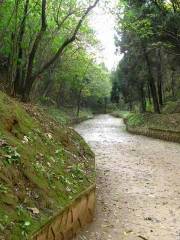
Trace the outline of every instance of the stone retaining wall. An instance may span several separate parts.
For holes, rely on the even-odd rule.
[[[177,132],[168,130],[164,130],[148,128],[131,127],[126,124],[126,128],[128,132],[135,134],[142,135],[146,136],[160,139],[173,142],[176,142],[180,143],[180,132]]]
[[[93,185],[79,196],[77,199],[75,199],[71,205],[67,207],[54,217],[37,233],[30,239],[33,240],[67,240],[71,239],[76,236],[77,232],[84,226],[93,221],[94,214],[95,208],[96,196],[95,198],[96,187],[97,186]]]
[[[86,121],[94,118],[92,117],[94,116],[85,117],[87,116],[84,117],[74,118],[70,120],[69,124],[70,126],[73,125],[78,124],[84,121]]]

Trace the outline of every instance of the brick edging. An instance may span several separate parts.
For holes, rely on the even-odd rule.
[[[49,222],[43,226],[40,230],[31,236],[30,240],[69,240],[76,236],[77,232],[84,226],[93,221],[94,213],[95,209],[96,195],[96,186],[95,184],[91,186],[86,190],[80,194],[77,198],[73,200],[73,202],[67,206],[57,214],[49,220]]]

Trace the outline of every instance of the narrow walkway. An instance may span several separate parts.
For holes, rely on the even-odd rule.
[[[180,144],[166,142],[141,136],[132,135],[126,132],[122,120],[106,115],[100,115],[94,119],[83,123],[77,126],[76,130],[82,135],[91,146],[96,154],[97,172],[97,211],[94,223],[87,228],[78,236],[77,240],[180,240]]]
[[[94,223],[88,227],[78,236],[77,240],[180,240],[180,144],[170,143],[141,136],[135,136],[126,132],[122,120],[106,115],[100,115],[94,119],[82,123],[75,128],[86,140],[90,145],[96,154],[97,172],[97,211]]]

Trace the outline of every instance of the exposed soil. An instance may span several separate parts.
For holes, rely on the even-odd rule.
[[[96,154],[97,174],[97,212],[95,218],[94,223],[86,228],[77,238],[77,240],[173,240],[180,240],[180,145],[175,143],[166,142],[161,140],[153,139],[141,136],[131,135],[125,131],[125,127],[122,120],[108,115],[100,115],[93,119],[82,123],[75,128],[86,140],[90,145]]]

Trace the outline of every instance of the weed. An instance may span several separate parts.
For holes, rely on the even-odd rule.
[[[1,183],[0,186],[0,193],[4,193],[4,194],[8,193],[8,189],[5,185]]]
[[[20,206],[19,204],[16,208],[17,214],[19,216],[24,215],[25,211],[24,207],[20,204]]]
[[[22,236],[23,236],[27,239],[28,239],[28,235],[29,229],[31,225],[31,222],[26,220],[24,221],[22,221],[21,225],[20,223],[21,232]]]
[[[34,165],[34,169],[39,173],[45,173],[46,171],[45,165],[44,167],[43,164],[40,162],[36,162],[32,165]]]
[[[6,146],[4,147],[3,148],[4,152],[6,153],[5,158],[5,164],[9,164],[10,165],[15,163],[19,163],[20,161],[20,154],[18,153],[16,148],[11,146]]]
[[[142,114],[138,114],[132,113],[128,115],[127,120],[128,120],[128,124],[131,126],[136,126],[143,125],[144,121],[144,118]]]
[[[74,177],[75,179],[75,177],[81,180],[82,180],[85,174],[85,172],[83,168],[84,166],[84,165],[80,163],[78,164],[76,166],[76,164],[71,167],[71,171],[72,177]]]
[[[61,163],[63,166],[65,162],[64,161],[64,149],[63,148],[59,148],[55,151],[55,155],[58,162],[62,162]]]
[[[9,222],[9,218],[6,214],[2,216],[1,215],[0,221],[0,223],[2,226],[6,226]]]

